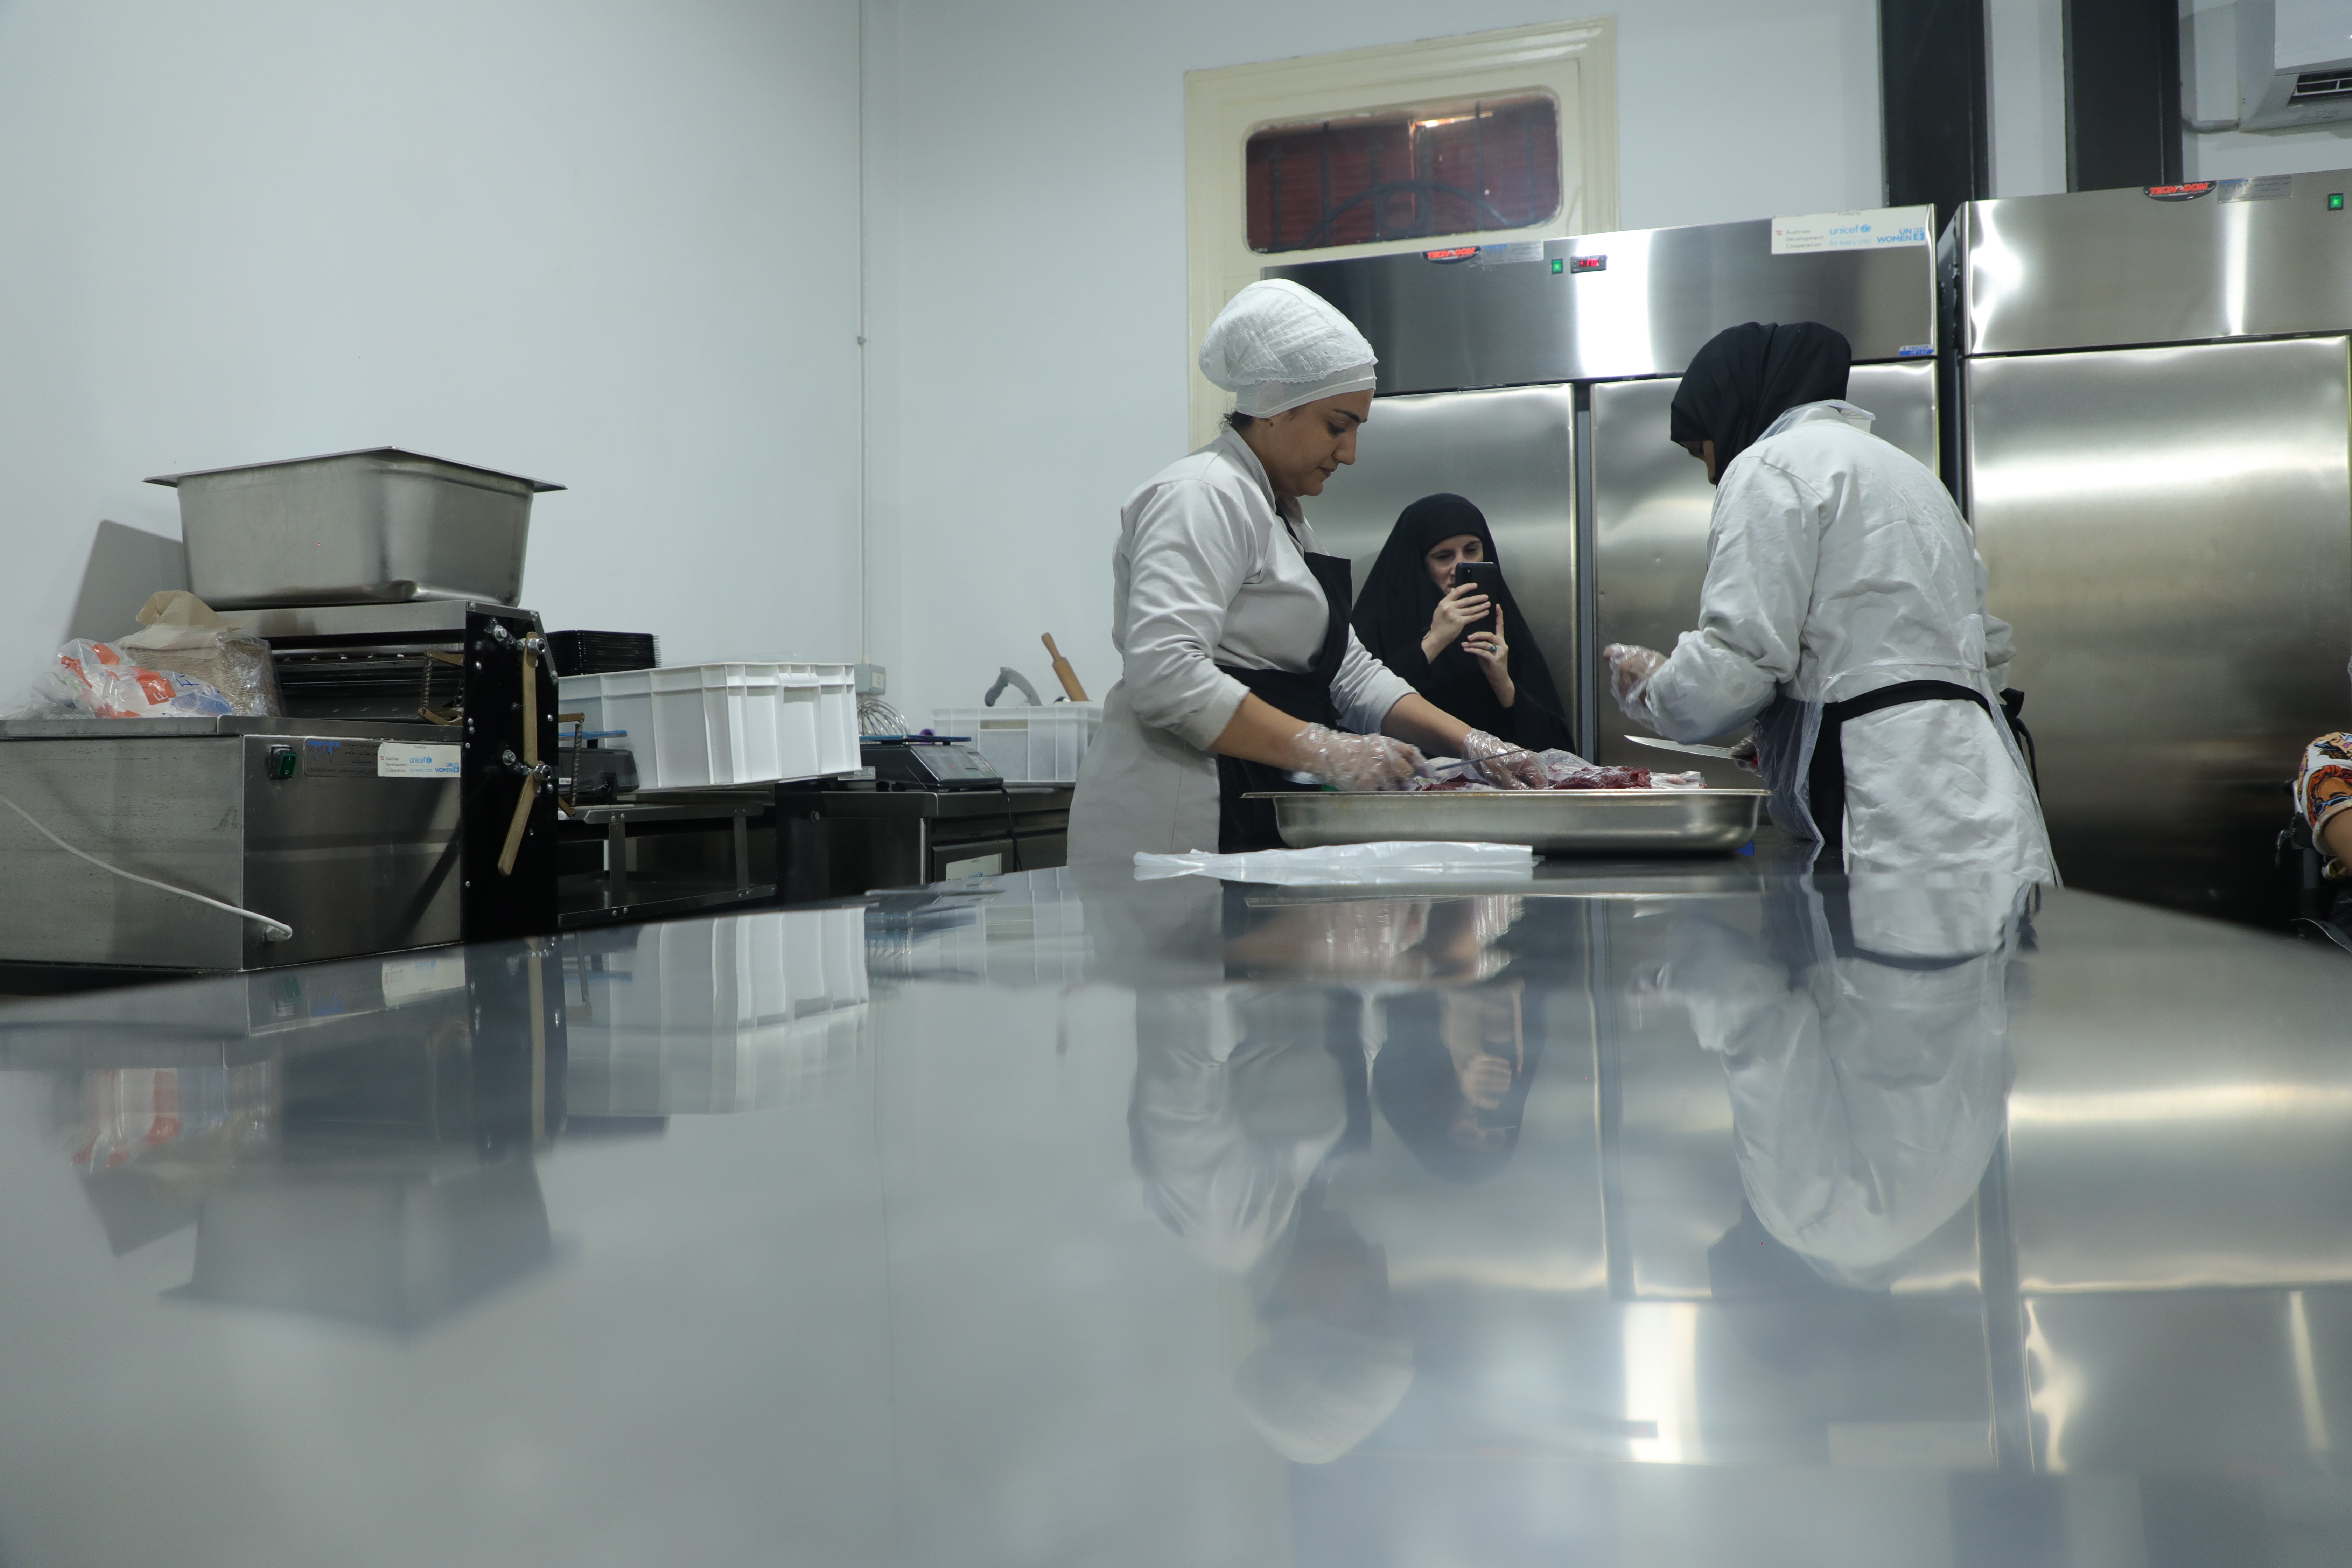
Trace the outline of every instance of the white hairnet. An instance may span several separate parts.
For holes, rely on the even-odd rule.
[[[1345,316],[1313,291],[1286,279],[1253,282],[1236,295],[1214,321],[1202,342],[1200,370],[1214,384],[1237,394],[1237,412],[1253,416],[1268,416],[1322,398],[1375,387],[1377,357],[1370,344]]]

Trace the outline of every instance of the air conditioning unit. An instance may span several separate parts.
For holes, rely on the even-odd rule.
[[[2345,0],[2238,0],[2236,51],[2239,68],[2239,129],[2250,131],[2292,128],[2352,119],[2352,4]]]

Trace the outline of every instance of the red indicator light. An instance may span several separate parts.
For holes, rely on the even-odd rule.
[[[1577,273],[1597,272],[1606,269],[1607,258],[1605,255],[1577,256],[1570,258],[1570,270]]]

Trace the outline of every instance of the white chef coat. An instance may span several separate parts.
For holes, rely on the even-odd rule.
[[[1123,659],[1123,675],[1106,699],[1103,721],[1081,767],[1069,825],[1069,863],[1129,860],[1138,851],[1169,853],[1217,848],[1220,781],[1212,746],[1241,705],[1248,689],[1215,666],[1305,671],[1320,652],[1329,624],[1326,598],[1303,557],[1317,545],[1295,502],[1281,515],[1263,466],[1238,433],[1226,428],[1212,443],[1172,465],[1139,488],[1122,507],[1120,537],[1114,554],[1113,641]],[[1330,690],[1343,729],[1376,733],[1391,707],[1413,689],[1368,654],[1350,628],[1347,653]]]
[[[1873,878],[1854,883],[1852,952],[1837,952],[1820,892],[1805,892],[1801,909],[1768,910],[1809,961],[1788,968],[1752,937],[1704,917],[1686,916],[1673,935],[1664,993],[1686,1005],[1700,1045],[1724,1056],[1743,1189],[1765,1228],[1836,1283],[1879,1288],[1906,1273],[1907,1258],[1975,1195],[2000,1131],[2009,1076],[2009,969],[2028,885],[2004,877],[1945,877],[1933,914]],[[1922,950],[1955,937],[1989,947],[1931,955]]]
[[[1324,1046],[1332,1003],[1317,990],[1220,985],[1176,991],[1145,990],[1137,998],[1138,1067],[1129,1125],[1139,1168],[1156,1212],[1211,1266],[1264,1287],[1286,1258],[1301,1201],[1348,1130],[1347,1086],[1342,1065]]]
[[[1874,416],[1848,403],[1829,400],[1789,410],[1723,471],[1713,512],[1698,629],[1685,634],[1646,689],[1662,735],[1691,742],[1717,735],[1758,716],[1780,694],[1805,705],[1776,754],[1768,752],[1778,812],[1797,831],[1812,831],[1803,795],[1822,705],[1902,682],[1932,679],[1979,690],[1997,712],[2011,655],[2010,626],[1985,611],[1986,572],[1966,523],[1932,472],[1869,430]],[[2057,880],[2046,831],[2023,760],[2006,727],[1969,702],[1930,700],[1864,714],[1843,725],[1845,864],[1852,873],[1962,869]]]

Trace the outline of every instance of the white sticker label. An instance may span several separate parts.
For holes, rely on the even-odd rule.
[[[1874,249],[1930,244],[1933,207],[1923,205],[1774,217],[1771,221],[1771,254],[1778,256],[1837,250]]]
[[[386,1005],[398,1006],[422,997],[462,989],[466,983],[465,960],[456,953],[383,960],[382,981]]]
[[[460,776],[461,746],[454,743],[406,743],[385,742],[378,749],[376,776],[387,778],[453,778]]]
[[[2293,196],[2294,180],[2293,175],[2268,175],[2250,178],[2224,179],[2216,183],[2216,202],[2221,204],[2288,200]]]
[[[1539,263],[1545,259],[1544,242],[1538,240],[1480,246],[1475,259],[1476,265],[1486,266],[1520,263]]]

